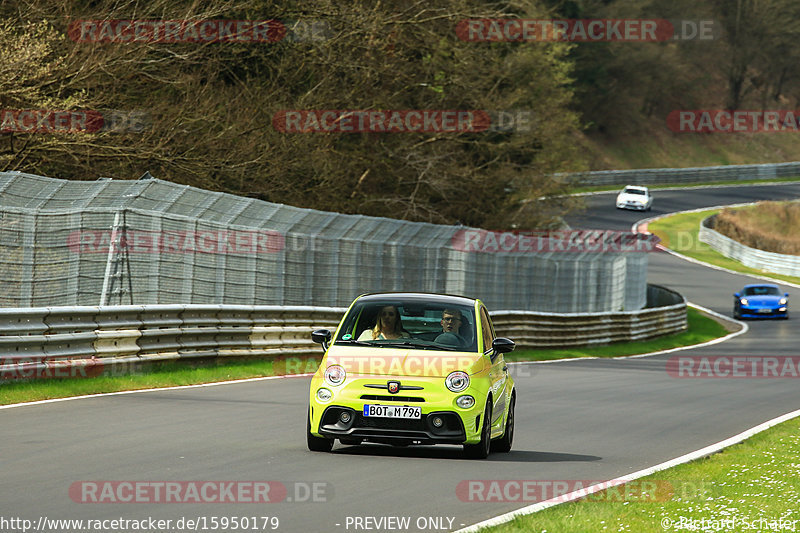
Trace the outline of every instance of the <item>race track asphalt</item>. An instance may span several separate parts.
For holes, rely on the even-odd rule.
[[[543,481],[612,479],[705,447],[800,407],[800,388],[796,379],[690,379],[671,377],[665,369],[671,354],[638,359],[592,360],[511,366],[518,389],[516,434],[513,452],[478,461],[462,459],[459,446],[395,448],[381,445],[335,446],[331,454],[308,452],[304,441],[309,377],[298,377],[97,397],[0,410],[0,519],[54,520],[79,519],[173,520],[169,528],[145,528],[152,531],[177,531],[179,519],[206,520],[196,529],[212,531],[213,518],[254,517],[257,525],[246,530],[271,531],[259,517],[278,517],[278,531],[298,532],[454,530],[531,503],[466,501],[470,494],[458,490],[468,480],[518,480]],[[289,491],[283,502],[265,503],[81,503],[81,490],[104,481],[154,482],[251,481],[281,482]],[[794,198],[800,195],[800,184],[656,192],[652,214],[616,211],[612,195],[587,196],[588,212],[569,221],[576,228],[629,229],[632,223],[646,216],[692,208],[766,199]],[[690,301],[729,315],[732,295],[749,278],[708,269],[663,253],[650,255],[649,282],[669,286],[684,294]],[[702,355],[798,355],[799,337],[796,319],[785,321],[751,321],[749,332],[730,341],[681,354]],[[409,527],[397,528],[398,523],[368,520],[407,517]]]

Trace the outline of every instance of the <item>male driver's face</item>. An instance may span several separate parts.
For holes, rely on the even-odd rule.
[[[457,333],[461,325],[461,321],[459,317],[451,313],[445,312],[441,321],[443,332],[448,332]]]

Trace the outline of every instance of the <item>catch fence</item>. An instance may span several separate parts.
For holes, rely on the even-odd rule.
[[[482,298],[490,308],[569,313],[634,311],[646,305],[647,250],[627,252],[614,247],[570,250],[558,245],[558,238],[539,240],[537,246],[520,246],[521,237],[468,228],[317,211],[214,192],[155,179],[71,181],[5,171],[0,174],[0,307],[23,307],[178,304],[204,304],[342,307],[362,293],[382,291],[412,291],[454,294]]]

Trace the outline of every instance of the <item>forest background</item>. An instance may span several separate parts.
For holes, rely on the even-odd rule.
[[[84,132],[27,132],[8,125],[0,130],[0,171],[16,170],[65,179],[135,179],[147,171],[159,179],[286,204],[323,210],[501,229],[547,227],[577,204],[563,195],[571,186],[558,173],[613,168],[677,167],[800,160],[797,133],[708,134],[671,131],[666,118],[676,110],[797,109],[800,92],[799,2],[788,0],[524,0],[505,2],[470,0],[396,0],[391,2],[350,0],[192,0],[6,0],[0,4],[0,113],[24,110],[97,110],[106,118],[105,128]],[[713,24],[712,38],[667,39],[657,42],[469,41],[456,30],[467,19],[653,19]],[[486,110],[491,116],[519,117],[515,125],[481,131],[286,133],[274,124],[277,116],[290,110]],[[75,38],[75,24],[89,20],[201,21],[206,20],[279,20],[285,32],[272,42],[160,42],[153,40],[118,42]]]

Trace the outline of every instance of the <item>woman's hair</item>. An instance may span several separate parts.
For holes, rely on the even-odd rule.
[[[398,310],[395,306],[389,305],[380,307],[379,311],[376,317],[376,324],[372,331],[372,336],[373,340],[378,339],[381,332],[381,315],[384,309],[389,308],[393,309],[395,313],[395,318],[393,326],[393,331],[399,335],[402,331],[402,325],[400,315]]]

